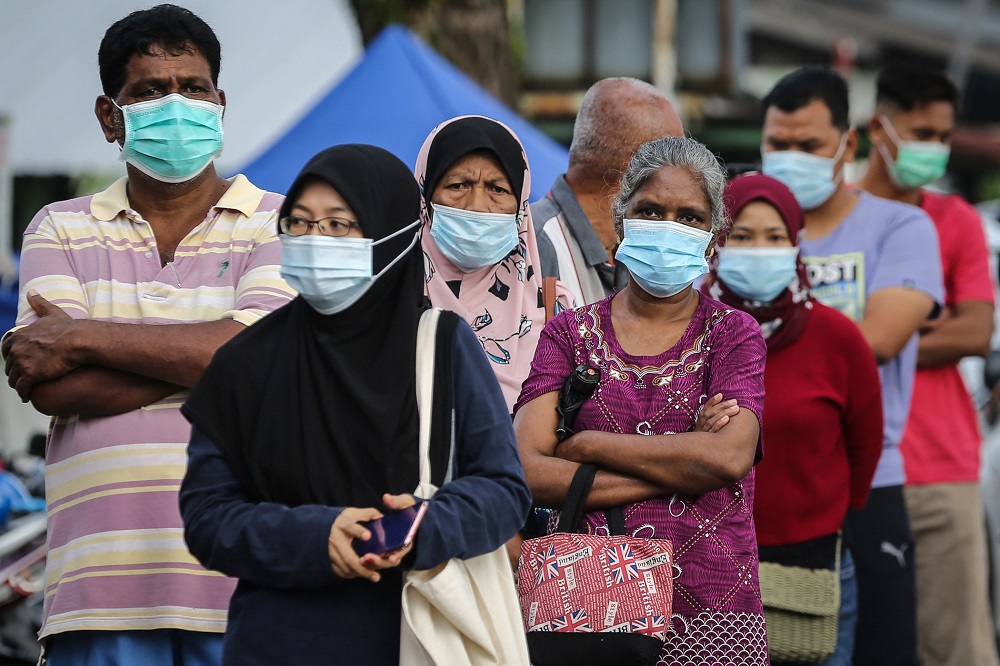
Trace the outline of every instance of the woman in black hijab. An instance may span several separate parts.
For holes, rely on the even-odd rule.
[[[469,558],[494,550],[515,534],[530,503],[504,398],[474,333],[455,316],[444,312],[437,339],[431,455],[434,482],[442,488],[431,499],[412,551],[385,557],[356,555],[351,542],[369,535],[360,523],[411,504],[418,479],[418,419],[415,382],[416,330],[424,306],[422,257],[418,239],[420,193],[412,174],[395,156],[373,146],[349,145],[327,149],[311,159],[296,179],[281,210],[282,274],[301,295],[221,347],[182,411],[193,424],[188,470],[179,499],[190,551],[207,567],[238,579],[224,645],[224,664],[327,663],[397,664],[402,568],[429,569],[454,557]]]

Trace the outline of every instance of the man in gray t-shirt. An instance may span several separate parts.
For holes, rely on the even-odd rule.
[[[879,363],[883,390],[884,448],[865,509],[849,513],[845,527],[857,574],[857,624],[853,642],[853,664],[887,666],[917,664],[913,540],[903,496],[904,471],[898,447],[907,418],[916,364],[917,330],[944,300],[936,231],[930,219],[918,208],[847,188],[843,179],[845,163],[853,161],[858,142],[856,132],[849,126],[847,85],[839,75],[825,67],[802,67],[783,78],[763,100],[764,120],[761,170],[787,184],[806,213],[800,255],[808,267],[815,297],[855,320]],[[849,663],[853,619],[843,604],[835,663]],[[847,566],[841,568],[844,601],[849,600],[855,582]]]

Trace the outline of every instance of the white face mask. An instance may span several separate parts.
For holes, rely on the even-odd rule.
[[[373,275],[373,247],[390,239],[418,225],[421,221],[417,220],[392,234],[376,241],[367,238],[333,237],[318,235],[290,236],[282,233],[282,258],[280,274],[317,312],[326,315],[342,312],[360,299],[377,279],[383,275],[412,249],[419,239],[419,233],[414,233],[413,239],[404,251],[397,256],[377,274]]]

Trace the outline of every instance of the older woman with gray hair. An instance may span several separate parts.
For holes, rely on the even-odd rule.
[[[527,481],[538,506],[560,508],[580,463],[599,465],[578,530],[589,533],[609,534],[604,510],[622,506],[628,535],[671,540],[675,549],[673,611],[660,664],[720,663],[733,664],[767,664],[768,657],[757,573],[757,549],[753,519],[753,466],[760,458],[760,426],[763,408],[765,343],[755,319],[693,290],[692,283],[708,271],[708,260],[727,219],[722,200],[726,172],[706,147],[690,138],[670,137],[644,144],[633,157],[623,177],[613,212],[621,242],[615,257],[631,274],[625,289],[596,303],[558,314],[543,330],[530,372],[515,408],[515,428]],[[556,437],[558,392],[567,376],[581,363],[601,369],[599,387],[580,409],[575,424],[576,434],[559,444]]]

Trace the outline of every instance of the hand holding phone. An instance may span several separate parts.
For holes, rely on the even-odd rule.
[[[413,543],[419,526],[427,509],[428,505],[426,501],[420,501],[405,509],[389,513],[380,518],[362,523],[372,536],[366,541],[354,538],[352,545],[356,553],[360,556],[370,554],[385,556],[408,547]]]

